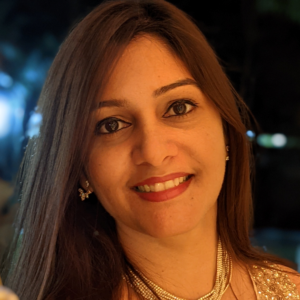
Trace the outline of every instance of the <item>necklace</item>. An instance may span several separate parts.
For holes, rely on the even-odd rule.
[[[228,287],[231,280],[232,268],[232,262],[230,257],[226,250],[222,246],[220,238],[218,243],[217,258],[217,266],[216,279],[215,284],[211,292],[197,299],[198,300],[219,300],[225,292]],[[177,297],[168,292],[164,290],[146,277],[139,271],[135,269],[134,270],[128,267],[129,274],[125,274],[124,278],[135,291],[141,295],[144,299],[149,300],[156,300],[158,299],[152,291],[153,290],[158,295],[160,299],[165,300],[187,300],[182,298]]]

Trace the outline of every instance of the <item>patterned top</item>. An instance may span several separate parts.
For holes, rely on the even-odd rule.
[[[300,297],[296,285],[292,283],[288,275],[277,265],[270,265],[270,267],[274,267],[279,269],[278,271],[269,269],[254,265],[249,271],[255,288],[258,300],[272,300],[295,299],[300,299]]]

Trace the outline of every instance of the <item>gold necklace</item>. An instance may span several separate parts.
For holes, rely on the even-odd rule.
[[[197,299],[198,300],[219,300],[225,292],[228,287],[231,280],[232,268],[232,262],[230,257],[226,250],[222,246],[220,238],[218,243],[217,258],[217,271],[215,284],[211,292]],[[129,267],[128,268],[129,273],[125,275],[124,278],[135,291],[141,295],[144,299],[149,300],[156,300],[158,299],[152,291],[153,289],[157,295],[163,300],[187,300],[182,298],[177,297],[166,291],[151,281],[147,278],[139,271],[135,269],[134,270]],[[148,284],[146,285],[143,281],[144,280]],[[144,279],[142,281],[140,278],[140,277]],[[138,277],[136,273],[140,275]]]

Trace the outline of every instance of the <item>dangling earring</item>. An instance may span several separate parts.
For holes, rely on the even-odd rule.
[[[230,157],[229,159],[229,155],[226,156],[226,161],[229,161]],[[229,146],[226,146],[226,151],[229,152]]]
[[[83,191],[80,187],[78,190],[79,192],[79,196],[80,196],[82,201],[83,201],[87,198],[89,198],[89,194],[93,193],[89,190],[85,193],[84,190]],[[87,180],[86,182],[86,186],[87,188],[89,187],[89,183]]]

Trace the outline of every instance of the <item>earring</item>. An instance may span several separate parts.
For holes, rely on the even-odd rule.
[[[85,193],[83,189],[79,188],[78,190],[79,192],[79,196],[80,196],[82,201],[83,201],[87,198],[89,198],[89,194],[93,193],[89,190]],[[89,183],[87,180],[86,182],[86,186],[88,189],[89,185]]]
[[[230,157],[229,159],[229,155],[226,156],[226,161],[229,161]],[[229,152],[229,146],[226,146],[226,151]]]

